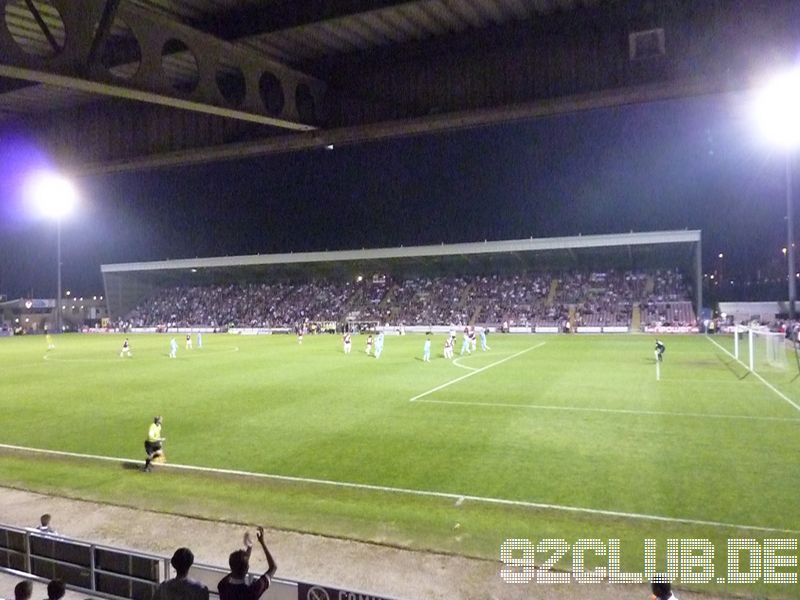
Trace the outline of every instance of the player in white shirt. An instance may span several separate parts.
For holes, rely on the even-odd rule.
[[[344,354],[350,354],[352,346],[351,334],[349,332],[345,332],[343,336],[343,348]]]
[[[128,357],[132,357],[132,355],[128,338],[125,338],[120,354],[120,358],[124,356],[122,355],[127,355]]]
[[[453,359],[453,353],[454,337],[448,336],[445,341],[444,348],[444,357],[448,359]]]
[[[177,354],[178,344],[175,338],[173,337],[170,342],[170,350],[169,357],[172,358],[176,358]]]
[[[192,341],[191,334],[187,333],[186,338],[186,344],[185,346],[187,350],[193,349],[192,348]]]

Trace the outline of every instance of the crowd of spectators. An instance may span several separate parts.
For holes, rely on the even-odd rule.
[[[308,282],[297,284],[280,283],[272,284],[238,284],[164,288],[129,314],[126,320],[132,327],[145,327],[161,325],[174,326],[185,326],[200,325],[214,327],[238,326],[245,327],[260,327],[289,325],[310,320],[322,321],[339,320],[355,293],[355,286],[349,283]]]
[[[564,285],[559,298],[562,304],[575,304],[576,325],[595,326],[626,326],[631,324],[633,305],[643,297],[648,276],[644,273],[613,271],[578,273],[564,280]]]
[[[547,314],[546,300],[550,290],[551,281],[548,276],[539,274],[526,277],[518,275],[507,277],[490,276],[477,277],[473,285],[473,304],[479,311],[479,321],[489,323],[501,323],[507,320],[518,326],[543,325],[552,316]]]
[[[693,307],[688,295],[688,288],[681,273],[676,270],[660,270],[653,273],[653,287],[652,291],[641,305],[642,322],[653,325],[676,326],[689,326],[694,325],[696,321]]]
[[[162,289],[130,313],[125,320],[133,327],[186,327],[190,326],[227,327],[296,327],[301,323],[348,322],[417,325],[437,325],[477,323],[489,325],[531,326],[535,325],[562,326],[574,315],[573,325],[610,326],[630,326],[635,305],[641,308],[642,324],[692,324],[694,317],[688,287],[678,270],[647,272],[607,270],[603,271],[574,271],[552,274],[541,273],[501,275],[424,277],[395,279],[385,276],[347,281],[318,280],[296,283],[284,282],[172,287]]]

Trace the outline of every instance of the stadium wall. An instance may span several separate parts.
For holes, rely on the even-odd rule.
[[[789,311],[788,302],[772,301],[774,302],[719,302],[719,309],[720,313],[725,313],[728,317],[732,317],[736,323],[748,322],[755,318],[759,320],[774,320],[778,314],[782,314],[786,315]]]

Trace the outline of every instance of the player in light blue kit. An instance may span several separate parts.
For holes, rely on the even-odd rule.
[[[490,350],[490,348],[487,343],[486,334],[486,329],[482,327],[479,334],[481,346],[481,350],[484,351]]]
[[[170,342],[170,352],[169,357],[172,358],[176,358],[178,346],[176,339],[173,337]]]
[[[377,336],[375,343],[375,348],[374,350],[376,359],[380,358],[383,350],[384,342],[384,334],[381,330]]]
[[[196,336],[197,338],[197,348],[200,349],[202,348],[202,336],[201,332],[197,332]]]
[[[464,353],[471,354],[470,345],[469,329],[465,328],[463,332],[463,337],[461,349],[460,351],[460,355],[464,355]]]
[[[429,335],[427,335],[426,340],[424,344],[423,355],[423,362],[430,362],[431,340]]]

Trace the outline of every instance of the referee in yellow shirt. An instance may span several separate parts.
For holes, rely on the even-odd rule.
[[[156,416],[149,428],[147,438],[144,443],[147,456],[143,471],[148,472],[152,470],[151,461],[158,456],[163,456],[162,447],[162,443],[166,440],[161,436],[162,420],[162,416]]]

